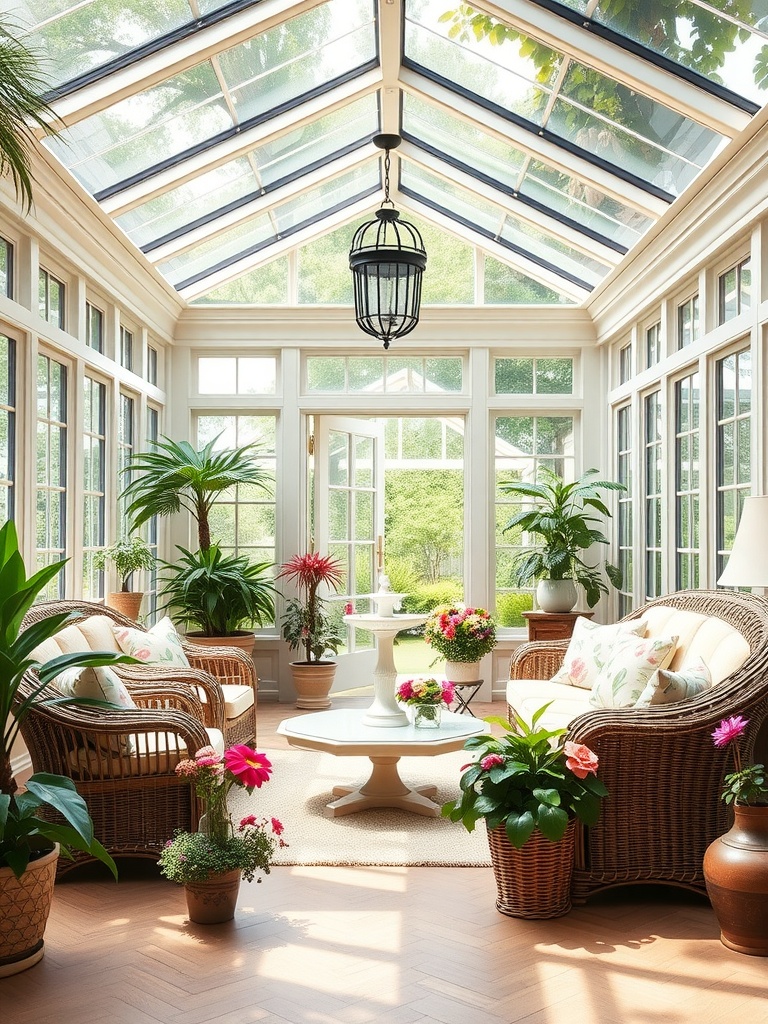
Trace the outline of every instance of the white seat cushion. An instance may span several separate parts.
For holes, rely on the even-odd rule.
[[[553,702],[537,724],[547,729],[555,729],[567,727],[573,718],[591,709],[589,703],[590,691],[564,683],[554,681],[530,680],[510,680],[507,685],[506,695],[508,703],[529,726],[534,713],[545,704]]]
[[[225,719],[232,720],[238,718],[254,705],[254,693],[252,687],[238,684],[222,684],[221,688],[223,693],[225,708]],[[207,703],[206,691],[200,686],[197,691],[202,703]]]
[[[126,736],[135,747],[131,756],[111,757],[109,774],[113,777],[144,776],[172,771],[174,767],[179,761],[193,757],[196,751],[189,751],[176,735],[171,733],[149,734],[143,733]],[[100,773],[100,765],[108,754],[85,748],[79,748],[68,755],[71,769],[76,772],[85,770],[96,774]],[[219,729],[207,728],[209,743],[219,754],[223,754],[225,746],[223,733]]]

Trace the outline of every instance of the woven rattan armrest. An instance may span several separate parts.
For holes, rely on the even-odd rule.
[[[521,645],[511,654],[509,673],[509,679],[530,679],[549,680],[554,676],[561,666],[568,647],[569,640],[555,640],[528,642]]]
[[[136,666],[118,666],[119,674],[133,695],[135,686],[161,689],[166,686],[171,689],[175,687],[186,687],[196,699],[196,706],[202,707],[202,719],[206,726],[224,731],[225,727],[225,708],[223,692],[219,680],[207,672],[197,669],[177,666],[169,667],[153,664]],[[201,687],[207,697],[205,702],[200,701],[196,687]]]

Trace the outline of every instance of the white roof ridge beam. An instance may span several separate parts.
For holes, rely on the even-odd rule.
[[[397,153],[430,172],[453,184],[458,184],[484,201],[489,201],[505,212],[556,238],[587,256],[595,259],[612,269],[623,259],[624,254],[573,228],[557,219],[514,198],[448,163],[436,162],[436,158],[405,141]]]
[[[54,101],[52,105],[61,121],[69,127],[136,93],[146,90],[154,85],[270,29],[280,23],[326,2],[326,0],[261,0],[262,1],[193,33],[73,92]]]
[[[178,292],[187,301],[196,298],[219,286],[242,275],[260,264],[269,262],[288,251],[305,244],[330,231],[370,212],[372,196],[368,196],[329,216],[278,240],[258,252],[249,255],[220,270],[215,271]],[[269,257],[265,259],[267,252]]]
[[[526,36],[531,36],[637,91],[652,98],[675,111],[731,139],[752,120],[749,113],[595,33],[589,31],[534,4],[518,0],[476,0],[476,7],[509,24]],[[588,39],[589,50],[583,48]]]
[[[347,154],[281,186],[273,191],[265,193],[243,205],[197,227],[145,254],[149,261],[156,264],[177,256],[203,242],[213,238],[251,218],[267,212],[281,203],[304,193],[315,186],[340,175],[378,156],[379,152],[371,142],[360,149]]]
[[[401,63],[401,46],[403,15],[403,3],[386,3],[380,2],[378,7],[379,48],[382,71],[382,87],[380,100],[381,118],[381,133],[400,135],[400,101],[399,74]]]
[[[654,220],[658,219],[669,207],[669,203],[603,168],[575,154],[538,134],[529,131],[502,117],[458,93],[404,67],[401,71],[401,86],[415,96],[432,102],[476,127],[567,174],[591,183],[612,198]]]
[[[328,92],[303,102],[299,108],[289,109],[268,120],[234,134],[223,141],[173,166],[158,172],[114,195],[100,201],[100,206],[113,217],[119,216],[205,172],[239,157],[259,145],[270,142],[374,91],[379,87],[381,79],[380,72],[375,70],[347,82]]]
[[[477,247],[529,277],[578,303],[582,303],[591,293],[589,289],[583,288],[502,245],[482,234],[474,231],[463,224],[459,225],[454,220],[429,206],[421,203],[412,197],[398,192],[394,198],[398,206],[407,209],[461,239]]]

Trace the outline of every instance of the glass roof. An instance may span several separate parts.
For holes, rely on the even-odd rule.
[[[381,154],[370,141],[379,132],[399,134],[404,142],[392,155],[392,197],[399,209],[452,231],[541,286],[541,293],[579,302],[616,268],[646,232],[763,105],[768,87],[768,3],[764,0],[498,0],[464,5],[448,0],[171,0],[148,5],[144,0],[0,0],[0,9],[42,56],[64,130],[44,143],[184,298],[196,300],[305,239],[374,210],[382,197]]]

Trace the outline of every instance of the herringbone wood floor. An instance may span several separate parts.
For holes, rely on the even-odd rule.
[[[503,917],[495,909],[491,869],[381,868],[276,868],[261,885],[242,886],[237,917],[231,925],[206,927],[187,924],[183,892],[159,877],[153,864],[123,863],[119,885],[81,873],[58,885],[46,937],[46,956],[36,968],[0,982],[1,1024],[102,1024],[243,1024],[256,1021],[311,1024],[365,1024],[369,1022],[437,1024],[570,1024],[577,1020],[613,1024],[768,1024],[768,960],[732,953],[720,944],[715,920],[705,900],[672,889],[635,887],[601,897],[553,922],[529,922]],[[288,705],[261,706],[259,749],[284,745],[274,734],[275,724],[296,711]],[[480,705],[478,713],[503,713],[502,706]],[[336,706],[361,700],[342,697]]]

